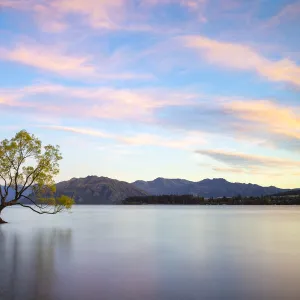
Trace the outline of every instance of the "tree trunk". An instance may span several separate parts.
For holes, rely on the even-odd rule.
[[[0,206],[0,224],[4,224],[8,223],[4,221],[1,217],[1,213],[2,211],[5,207],[1,205]]]

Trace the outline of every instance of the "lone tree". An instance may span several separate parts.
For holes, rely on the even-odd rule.
[[[15,135],[10,141],[6,139],[0,142],[0,195],[1,199],[0,210],[0,224],[7,223],[1,219],[1,213],[4,208],[17,205],[28,208],[37,213],[42,214],[56,214],[66,209],[70,209],[74,203],[73,199],[64,195],[57,196],[54,178],[59,172],[59,166],[58,162],[62,159],[58,146],[47,145],[43,147],[41,142],[38,138],[24,130],[22,130]]]

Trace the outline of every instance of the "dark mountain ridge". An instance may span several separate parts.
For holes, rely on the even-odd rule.
[[[231,197],[239,195],[244,196],[256,196],[276,194],[276,193],[288,191],[288,189],[281,189],[274,186],[265,187],[255,184],[235,183],[229,182],[222,178],[206,179],[196,182],[180,179],[172,179],[158,178],[152,181],[136,181],[131,184],[151,195],[180,195],[189,194],[201,196],[207,198],[214,197]]]

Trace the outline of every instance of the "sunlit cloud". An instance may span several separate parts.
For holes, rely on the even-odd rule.
[[[202,36],[193,35],[179,38],[179,41],[184,43],[186,47],[194,49],[209,63],[226,68],[235,69],[242,71],[253,71],[265,78],[271,81],[280,82],[286,82],[300,87],[300,66],[289,59],[285,58],[278,60],[271,60],[261,55],[251,48],[242,44],[224,42],[215,40]]]
[[[231,103],[225,104],[225,108],[229,109],[235,116],[244,121],[252,122],[249,126],[245,126],[245,131],[252,131],[257,132],[260,130],[276,135],[289,137],[300,141],[300,112],[299,108],[295,107],[289,107],[285,105],[275,103],[271,101],[265,100],[259,101],[232,101]]]

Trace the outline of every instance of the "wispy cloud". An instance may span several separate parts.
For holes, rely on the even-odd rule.
[[[206,22],[207,20],[205,14],[205,9],[209,1],[205,0],[144,0],[143,4],[152,5],[152,6],[156,6],[160,5],[160,6],[168,4],[176,4],[187,9],[192,12],[196,14],[198,21],[202,22]]]
[[[215,172],[221,173],[225,175],[230,174],[239,174],[243,175],[244,174],[254,176],[258,175],[261,176],[266,176],[269,178],[275,178],[285,176],[285,174],[283,173],[276,173],[276,170],[271,169],[269,170],[263,170],[265,169],[260,167],[256,168],[252,167],[250,168],[244,169],[246,168],[232,168],[216,167],[212,167],[212,170]],[[293,176],[295,176],[294,173]]]
[[[0,60],[9,61],[29,66],[40,70],[57,74],[69,77],[78,77],[87,80],[92,78],[96,79],[113,80],[142,80],[153,79],[153,75],[144,73],[140,74],[132,72],[112,72],[109,65],[106,60],[112,63],[111,58],[107,58],[95,59],[94,57],[69,53],[64,49],[51,46],[34,43],[28,43],[21,42],[11,49],[0,47]]]
[[[296,169],[300,167],[300,161],[289,160],[289,159],[274,158],[267,156],[252,155],[243,153],[226,151],[222,150],[197,150],[196,153],[209,157],[217,161],[225,164],[231,167],[236,168],[248,169],[255,168],[270,168],[279,169],[277,168],[284,169]]]
[[[69,132],[77,134],[91,136],[103,138],[111,138],[111,135],[107,133],[98,130],[92,129],[81,128],[73,127],[62,126],[54,125],[48,125],[46,126],[40,126],[40,127],[53,130]]]
[[[300,66],[294,62],[286,58],[279,60],[271,60],[261,55],[251,48],[242,44],[219,41],[202,36],[194,35],[190,36],[186,36],[179,38],[179,41],[184,43],[186,47],[194,49],[208,62],[222,67],[234,69],[242,71],[253,71],[265,78],[271,81],[280,82],[286,82],[300,87]]]
[[[229,137],[240,143],[245,142],[268,148],[278,148],[300,152],[300,111],[297,105],[284,105],[275,100],[251,99],[235,97],[203,96],[207,101],[200,101],[195,105],[171,107],[161,108],[161,112],[157,117],[160,123],[167,127],[180,128],[188,131],[193,130],[198,130],[210,133],[216,136],[224,136]]]
[[[295,1],[297,2],[290,3],[284,6],[277,14],[273,16],[269,19],[263,24],[263,27],[268,28],[283,24],[292,20],[300,18],[300,1]]]
[[[213,167],[212,169],[217,172],[226,173],[244,173],[244,170],[237,168],[231,168],[217,167]]]
[[[30,108],[29,113],[38,112],[42,114],[59,116],[63,117],[105,119],[128,120],[150,123],[155,122],[155,111],[159,108],[170,106],[188,105],[196,101],[197,95],[166,90],[152,89],[121,89],[106,87],[93,88],[85,87],[80,88],[49,84],[45,85],[28,86],[18,90],[4,89],[0,90],[0,97],[2,104],[17,107],[27,113],[26,108]]]
[[[72,76],[77,73],[77,72],[83,76],[96,76],[96,68],[88,61],[91,60],[87,57],[73,56],[69,54],[60,52],[55,49],[47,47],[43,47],[38,45],[29,45],[21,44],[12,49],[8,49],[0,48],[0,59],[15,62],[34,67],[40,69],[53,72],[58,74]]]
[[[291,138],[300,139],[300,112],[299,108],[295,107],[290,107],[270,101],[266,100],[262,100],[260,101],[232,101],[231,103],[225,104],[225,108],[228,108],[235,115],[241,120],[250,121],[251,123],[248,129],[249,131],[254,124],[254,128],[251,129],[256,131],[261,130],[275,134],[286,136]]]
[[[41,25],[46,29],[57,31],[63,30],[68,27],[67,17],[74,15],[80,16],[85,23],[93,27],[97,28],[112,29],[116,27],[120,18],[122,18],[124,10],[126,7],[126,0],[113,0],[115,1],[105,0],[98,1],[90,0],[74,0],[72,3],[66,0],[55,0],[51,1],[43,0],[20,0],[16,1],[10,0],[0,0],[0,6],[33,12]]]
[[[149,12],[154,8],[160,7],[171,4],[177,5],[184,9],[186,9],[195,15],[198,21],[205,22],[204,9],[206,2],[205,0],[146,0],[138,2],[131,0],[103,0],[99,1],[91,0],[75,0],[71,1],[65,0],[54,0],[50,1],[44,0],[0,0],[0,5],[8,8],[26,11],[33,13],[41,28],[50,31],[59,32],[71,27],[70,19],[75,16],[77,20],[76,26],[88,26],[95,29],[108,30],[134,30],[138,31],[151,30],[151,26],[144,22],[147,19]]]
[[[51,125],[44,126],[38,126],[50,130],[63,131],[86,136],[90,136],[107,139],[113,140],[124,145],[131,146],[154,146],[171,148],[180,149],[188,149],[192,146],[198,146],[205,143],[203,136],[198,133],[190,133],[188,136],[172,138],[167,136],[151,134],[148,133],[124,135],[124,133],[117,134],[111,133],[89,128],[82,128],[65,126]]]

